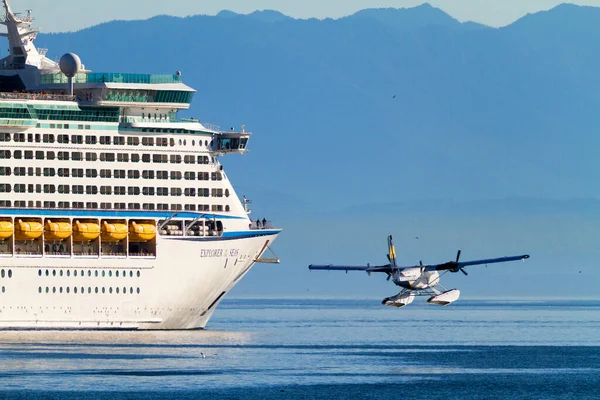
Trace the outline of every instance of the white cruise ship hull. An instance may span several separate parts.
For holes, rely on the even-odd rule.
[[[19,256],[1,259],[0,273],[5,277],[0,279],[0,329],[125,329],[176,330],[204,328],[220,301],[251,268],[280,232],[263,230],[240,233],[230,238],[224,237],[210,240],[187,237],[158,238],[157,246],[159,255],[155,258],[27,258],[27,266]]]
[[[221,163],[221,157],[247,154],[251,132],[233,127],[226,131],[196,118],[178,118],[179,111],[189,110],[196,91],[184,83],[180,70],[172,74],[148,74],[113,72],[96,72],[84,67],[79,56],[68,52],[57,62],[45,56],[47,50],[36,49],[34,41],[39,31],[34,28],[31,10],[25,14],[13,13],[8,0],[1,2],[0,24],[5,25],[10,53],[0,61],[0,329],[203,329],[221,300],[256,262],[279,262],[260,258],[279,233],[266,218],[250,220],[250,199],[238,197]]]

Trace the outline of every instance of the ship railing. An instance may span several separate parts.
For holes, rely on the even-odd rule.
[[[215,124],[204,122],[201,124],[208,129],[217,132],[221,132],[221,127]]]
[[[25,92],[27,93],[11,92],[0,92],[0,99],[15,100],[42,100],[65,101],[75,101],[75,96],[67,95],[56,94],[42,93],[33,93]]]
[[[250,225],[249,226],[250,230],[260,230],[271,229],[275,229],[273,224],[272,221],[264,221],[267,223],[263,223],[263,221],[259,220],[255,221],[252,221]]]
[[[123,252],[114,252],[104,253],[104,252],[100,255],[103,257],[108,257],[121,258],[125,258],[127,257],[127,253]]]
[[[188,119],[184,119],[180,118],[176,119],[162,118],[152,118],[130,117],[126,117],[122,119],[122,123],[199,123],[200,121],[194,118]],[[207,126],[203,124],[205,127]]]
[[[71,254],[68,252],[45,252],[45,255],[51,257],[70,257]]]
[[[43,256],[44,255],[40,252],[31,252],[22,251],[18,252],[15,252],[15,256],[18,257],[33,257],[42,258]]]
[[[94,259],[96,259],[100,256],[96,253],[92,253],[92,254],[85,252],[74,252],[73,255],[74,257],[83,258]]]
[[[129,256],[129,257],[136,258],[156,258],[156,254],[154,253],[131,253],[130,251]]]

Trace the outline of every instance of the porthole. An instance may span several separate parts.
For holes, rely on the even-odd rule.
[[[99,290],[98,287],[95,287],[95,293],[97,294]]]
[[[133,271],[130,271],[130,277],[133,277]]]
[[[95,273],[95,277],[98,277],[98,272],[96,269]]]
[[[182,143],[182,141],[180,138],[179,140],[179,144],[181,147]]]
[[[77,294],[78,290],[78,288],[76,287],[74,287],[74,293]]]
[[[137,294],[140,294],[140,289],[138,286],[137,290]]]
[[[81,294],[84,294],[85,293],[85,289],[83,286],[81,289]]]
[[[8,272],[8,277],[11,278],[12,278],[12,270],[9,269]]]
[[[105,293],[105,289],[103,286],[102,291],[103,295]]]
[[[42,287],[39,287],[38,290],[39,293],[42,293]]]
[[[109,271],[109,275],[108,273],[109,277],[112,277],[112,271]]]
[[[208,147],[208,142],[206,139],[204,143],[205,147]]]
[[[53,270],[52,273],[53,276],[56,276],[56,270]]]
[[[195,146],[195,140],[192,140],[192,146]]]
[[[185,146],[187,144],[185,138],[183,141],[183,145]]]
[[[77,277],[77,270],[74,270],[74,274],[73,272],[74,277]]]
[[[46,287],[45,290],[46,293],[49,293],[49,287]]]
[[[45,273],[46,276],[49,276],[49,270],[46,270]]]
[[[113,291],[111,286],[109,289],[109,294],[112,294],[112,290]]]
[[[137,271],[137,277],[139,278],[141,274],[140,275],[140,271]]]
[[[130,287],[130,294],[133,294],[133,289],[134,288]]]
[[[119,294],[119,287],[118,287],[114,290],[116,290],[116,294]]]
[[[70,275],[70,270],[67,270],[67,277],[71,276]]]
[[[81,276],[84,277],[84,272],[82,269],[81,274]]]
[[[3,285],[2,289],[2,293],[5,293],[5,288]]]
[[[42,274],[42,270],[40,269],[38,272],[38,276],[40,276],[41,278]]]
[[[60,270],[59,273],[60,277],[64,276],[63,275],[63,270]]]
[[[88,270],[88,277],[92,276],[91,275],[91,270]]]
[[[126,294],[127,292],[126,287],[123,287],[123,294]]]
[[[102,271],[102,277],[105,277],[105,271]]]
[[[70,287],[67,287],[66,289],[66,293],[69,294],[70,292]]]
[[[52,292],[55,293],[56,293],[56,287],[53,287]]]
[[[5,271],[3,268],[0,272],[0,274],[1,278],[5,278]]]
[[[91,287],[88,287],[88,294],[92,293],[91,292]]]
[[[116,271],[115,274],[116,277],[119,277],[119,271]]]
[[[61,293],[62,295],[63,289],[61,286],[59,289],[59,293]]]

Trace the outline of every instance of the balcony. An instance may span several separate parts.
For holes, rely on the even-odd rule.
[[[116,83],[139,84],[165,84],[182,83],[182,79],[181,75],[156,74],[142,74],[120,73],[106,73],[102,72],[94,73],[90,73],[80,72],[74,77],[73,82],[77,84],[92,83]],[[62,73],[41,74],[40,83],[42,85],[67,84],[68,78]]]

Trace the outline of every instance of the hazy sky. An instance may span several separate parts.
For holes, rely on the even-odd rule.
[[[422,0],[248,0],[124,0],[104,0],[100,2],[75,0],[10,0],[13,11],[17,12],[32,9],[43,32],[51,32],[76,30],[103,22],[118,19],[143,19],[162,14],[181,16],[200,14],[214,15],[225,8],[240,13],[248,13],[256,10],[269,9],[279,10],[285,14],[299,18],[315,17],[320,18],[345,16],[365,8],[388,7],[410,7],[424,3]],[[504,26],[528,13],[548,9],[565,2],[583,5],[600,6],[600,0],[578,0],[574,1],[546,0],[430,0],[429,3],[444,10],[461,21],[471,20],[493,26]]]

